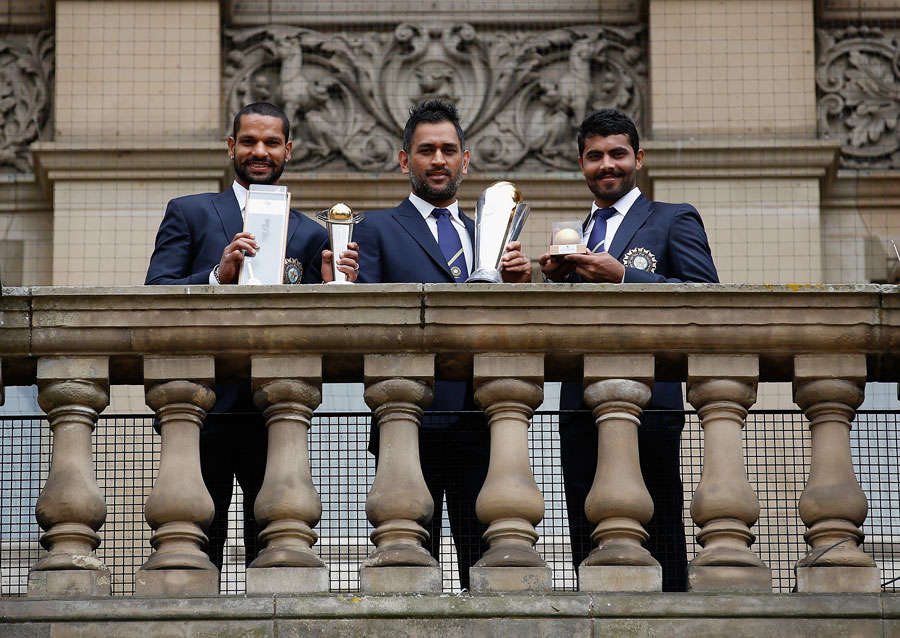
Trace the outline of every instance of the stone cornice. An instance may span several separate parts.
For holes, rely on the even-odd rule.
[[[817,0],[819,22],[822,23],[839,21],[843,22],[860,23],[870,25],[874,23],[883,22],[894,25],[900,18],[900,7],[890,7],[890,3],[883,0]]]
[[[349,4],[345,7],[330,0],[306,0],[301,12],[291,3],[273,3],[267,0],[244,0],[239,3],[225,0],[226,13],[232,26],[249,26],[272,23],[293,25],[346,28],[360,25],[393,27],[410,20],[410,7],[408,3],[387,0],[380,3],[378,11],[360,12],[357,5]],[[560,24],[588,24],[602,22],[606,24],[632,24],[646,19],[647,0],[598,0],[588,3],[572,0],[562,0],[554,4],[553,21]],[[473,11],[469,2],[448,0],[429,7],[429,13],[442,22],[463,22],[473,24],[508,25],[544,28],[547,22],[547,7],[541,4],[517,6],[511,10]]]
[[[0,213],[19,213],[50,212],[52,208],[52,200],[38,182],[33,174],[0,174]]]
[[[645,150],[644,170],[649,173],[650,178],[715,178],[802,177],[830,179],[837,170],[840,146],[836,142],[820,140],[759,140],[684,141],[655,140],[645,141],[642,145]]]
[[[0,355],[5,383],[30,384],[38,357],[82,355],[111,357],[112,383],[141,383],[141,357],[150,354],[216,355],[219,378],[239,377],[247,373],[250,354],[324,355],[326,381],[361,380],[363,354],[436,353],[441,377],[464,378],[470,373],[473,353],[544,353],[548,380],[579,377],[581,353],[651,353],[657,357],[657,379],[684,380],[687,354],[759,354],[761,381],[790,380],[794,354],[866,354],[870,380],[897,381],[900,375],[900,302],[895,286],[861,285],[766,286],[683,284],[662,285],[556,284],[484,285],[478,286],[395,284],[391,285],[234,287],[178,286],[5,288],[0,299]]]
[[[195,140],[181,140],[171,143],[143,143],[130,141],[66,142],[41,142],[32,144],[30,148],[34,157],[35,171],[41,183],[58,180],[78,180],[187,179],[222,178],[228,162],[224,141]]]
[[[900,209],[900,171],[859,171],[843,170],[838,172],[836,178],[826,192],[822,203],[824,207],[850,210],[855,209]]]

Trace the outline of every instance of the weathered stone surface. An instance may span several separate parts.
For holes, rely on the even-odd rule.
[[[163,598],[190,597],[201,597],[218,594],[219,590],[219,573],[210,562],[210,569],[158,569],[154,570],[142,569],[138,570],[135,576],[135,597],[159,597]]]
[[[581,564],[578,569],[579,591],[586,592],[658,592],[662,590],[662,568],[658,565],[616,565],[590,566]]]
[[[757,566],[751,565],[707,566],[690,564],[688,568],[688,590],[694,592],[770,592],[772,588],[772,574],[770,569],[764,565]]]
[[[797,567],[796,569],[797,585],[797,591],[802,593],[861,592],[880,592],[881,584],[878,567],[831,566],[815,567]]]
[[[30,571],[28,578],[28,596],[36,598],[79,598],[111,595],[111,584],[110,573],[96,557],[84,556],[84,559],[93,559],[94,563],[99,564],[102,569],[62,570]]]
[[[399,593],[412,592],[435,593],[441,591],[442,579],[440,568],[436,564],[432,566],[362,566],[359,571],[360,579],[360,591],[374,593]]]
[[[320,567],[277,567],[259,568],[251,567],[246,570],[246,594],[296,594],[320,592],[327,592],[329,588],[329,571],[326,566]]]
[[[608,343],[615,343],[620,354],[657,352],[656,380],[684,380],[686,355],[710,351],[710,343],[726,344],[728,353],[760,355],[760,382],[792,380],[790,358],[797,353],[867,353],[870,380],[895,382],[900,372],[900,310],[893,286],[857,285],[762,286],[699,284],[528,284],[463,287],[450,284],[369,284],[346,287],[262,287],[215,290],[207,286],[32,288],[23,300],[32,303],[31,328],[0,332],[0,355],[4,360],[4,382],[28,385],[34,381],[33,363],[37,355],[58,356],[77,346],[79,352],[116,357],[117,365],[110,370],[110,383],[143,383],[140,355],[216,352],[223,379],[246,376],[251,354],[325,355],[325,380],[361,380],[363,354],[435,352],[438,378],[468,376],[473,352],[544,353],[547,381],[580,378],[580,358],[574,353],[609,354]],[[0,296],[0,314],[11,312],[14,326],[28,314],[17,315],[23,296]],[[510,323],[510,308],[515,308],[516,322]]]
[[[548,567],[531,566],[525,567],[506,566],[498,567],[481,567],[475,566],[470,569],[471,588],[473,592],[519,592],[523,591],[536,592],[550,591],[552,582],[552,570]]]
[[[0,598],[0,635],[4,638],[45,638],[50,635],[83,638],[112,635],[123,638],[176,635],[184,637],[279,636],[434,636],[466,638],[483,635],[514,638],[563,637],[682,636],[752,638],[763,636],[787,636],[803,638],[892,637],[900,611],[897,594],[817,594],[811,595],[745,594],[641,594],[607,593],[596,595],[576,593],[534,594],[508,594],[496,595],[425,595],[403,596],[343,595],[267,596],[151,599],[129,598],[63,601]]]

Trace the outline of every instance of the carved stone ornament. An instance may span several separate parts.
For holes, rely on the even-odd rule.
[[[583,26],[544,31],[478,31],[467,23],[434,28],[402,23],[391,32],[325,33],[286,25],[226,30],[226,102],[231,117],[246,103],[268,100],[284,108],[294,127],[293,166],[302,169],[381,171],[395,169],[408,108],[424,98],[439,97],[457,104],[474,165],[483,170],[540,169],[577,169],[576,128],[585,115],[599,107],[615,107],[629,114],[641,126],[647,82],[643,25],[624,27]]]
[[[53,49],[54,43],[51,31],[47,30],[36,34],[0,40],[0,171],[28,172],[32,169],[28,145],[37,139],[50,114],[53,72]]]
[[[887,33],[880,29],[863,27],[849,27],[843,30],[817,30],[818,48],[817,86],[819,91],[818,104],[818,119],[821,136],[827,139],[836,139],[841,141],[841,166],[849,168],[900,168],[900,129],[897,124],[900,117],[900,32]]]

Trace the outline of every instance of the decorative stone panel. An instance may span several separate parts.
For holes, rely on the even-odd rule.
[[[21,36],[12,35],[0,40],[0,172],[31,172],[31,159],[27,147],[32,142],[38,140],[50,114],[53,74],[53,55],[54,41],[50,29],[38,33]]]
[[[850,26],[843,29],[817,29],[818,64],[817,71],[818,105],[818,120],[821,137],[841,141],[841,166],[847,168],[872,169],[900,168],[900,60],[900,31],[889,31],[876,28]]]
[[[645,26],[574,26],[546,31],[478,28],[468,23],[447,23],[431,26],[404,22],[391,31],[327,32],[288,26],[271,26],[226,30],[225,85],[228,123],[244,103],[268,100],[282,107],[294,125],[293,167],[298,170],[397,170],[396,156],[409,107],[428,96],[450,100],[458,106],[474,162],[480,170],[577,170],[575,146],[576,127],[587,113],[599,107],[614,107],[629,113],[641,127],[647,84]]]

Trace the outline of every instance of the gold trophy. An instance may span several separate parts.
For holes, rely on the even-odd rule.
[[[324,222],[328,232],[330,248],[334,254],[331,265],[332,269],[333,279],[331,283],[340,284],[353,283],[348,281],[346,275],[338,269],[337,262],[340,254],[352,240],[353,226],[364,218],[364,213],[354,213],[348,205],[339,202],[329,208],[316,214],[317,219]]]
[[[523,202],[521,192],[513,183],[506,181],[498,181],[486,188],[479,198],[476,207],[474,260],[472,274],[468,277],[467,282],[489,283],[498,283],[502,281],[500,270],[501,259],[508,243],[518,238],[530,211],[530,205]]]

